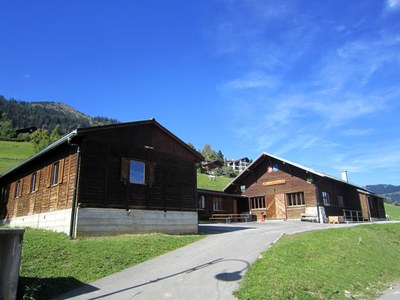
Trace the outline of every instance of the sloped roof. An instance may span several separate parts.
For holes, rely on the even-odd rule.
[[[301,169],[311,174],[317,175],[322,178],[328,178],[341,183],[351,186],[355,188],[360,192],[367,193],[374,195],[376,194],[369,190],[365,188],[343,180],[339,178],[330,175],[308,167],[290,161],[268,153],[264,152],[255,160],[240,174],[229,184],[224,188],[224,192],[228,190],[228,188],[238,183],[242,179],[247,176],[248,172],[253,169],[269,157],[288,165]]]
[[[189,151],[197,158],[200,163],[204,158],[203,156],[180,139],[164,127],[153,118],[148,120],[114,124],[90,127],[78,128],[66,135],[62,137],[37,153],[25,160],[15,167],[11,169],[0,175],[0,179],[16,171],[27,164],[41,157],[45,154],[54,149],[64,144],[71,142],[72,139],[79,136],[83,136],[88,133],[117,128],[122,128],[126,127],[144,125],[148,125],[153,124],[170,137]]]

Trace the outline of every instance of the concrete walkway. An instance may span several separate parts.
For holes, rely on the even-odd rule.
[[[346,227],[352,225],[334,225],[303,222],[268,221],[264,223],[244,223],[232,225],[200,225],[200,232],[210,234],[207,238],[187,246],[106,277],[60,296],[56,299],[179,299],[236,299],[232,294],[238,288],[240,282],[249,266],[258,258],[260,254],[279,238],[283,234],[292,234],[311,230]]]

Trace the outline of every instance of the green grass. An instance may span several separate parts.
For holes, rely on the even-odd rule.
[[[194,242],[202,238],[198,235],[172,235],[158,234],[124,235],[109,237],[84,238],[75,240],[71,240],[64,234],[41,230],[26,229],[23,244],[18,298],[35,299],[47,299],[79,286],[84,283],[88,283],[165,253]]]
[[[386,214],[390,216],[390,220],[400,220],[400,206],[397,206],[390,204],[385,203],[385,210]]]
[[[223,176],[215,176],[215,181],[210,180],[208,175],[199,173],[197,175],[197,184],[198,188],[205,189],[220,191],[221,191],[234,179],[232,178],[225,177]]]
[[[236,295],[240,299],[346,299],[345,291],[350,292],[355,299],[373,299],[379,291],[387,289],[389,283],[400,282],[400,224],[377,224],[375,225],[365,225],[348,228],[316,231],[290,236],[285,236],[270,248],[250,269]]]
[[[0,141],[0,174],[5,172],[14,167],[24,160],[33,155],[34,153],[33,144],[26,142],[16,142]]]

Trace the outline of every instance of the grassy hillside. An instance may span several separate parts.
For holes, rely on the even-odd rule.
[[[240,299],[369,299],[374,299],[382,291],[386,290],[390,284],[400,282],[400,271],[399,267],[400,255],[400,224],[378,224],[374,225],[364,225],[348,228],[315,231],[289,236],[285,236],[269,249],[249,270],[236,296]]]
[[[400,221],[400,206],[396,206],[391,204],[386,204],[385,202],[385,211],[388,216],[389,214],[390,220],[395,220]]]
[[[197,176],[197,182],[198,188],[206,189],[211,190],[221,191],[234,179],[222,176],[215,176],[215,181],[210,180],[208,175],[206,174],[202,174],[198,173]]]
[[[33,144],[25,142],[12,142],[0,141],[0,174],[1,174],[14,167],[27,158],[34,154]]]

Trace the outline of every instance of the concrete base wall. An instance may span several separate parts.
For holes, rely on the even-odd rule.
[[[142,210],[108,209],[94,208],[79,208],[77,214],[77,236],[95,236],[110,235],[132,233],[145,233],[158,232],[171,234],[194,233],[198,233],[198,221],[197,212],[172,211]]]
[[[41,229],[45,229],[58,232],[69,234],[70,230],[71,213],[71,209],[62,210],[26,216],[13,218],[6,221],[11,227],[28,227]]]

